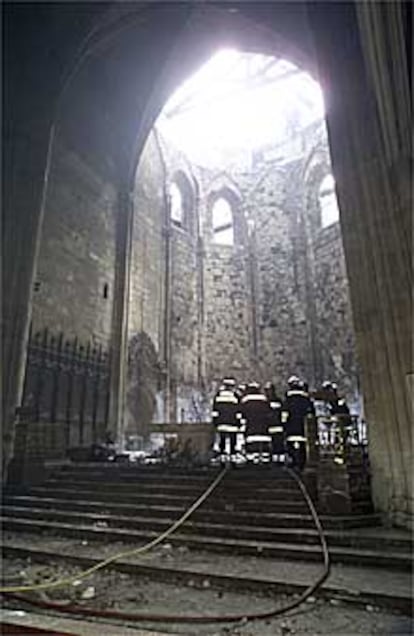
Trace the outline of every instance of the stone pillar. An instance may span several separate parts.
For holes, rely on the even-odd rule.
[[[412,204],[410,183],[411,147],[408,78],[404,28],[404,3],[360,3],[329,6],[313,5],[308,9],[315,34],[325,97],[334,176],[336,180],[344,247],[354,319],[364,401],[369,427],[369,444],[374,500],[377,509],[385,512],[394,522],[411,525],[413,517],[413,502],[411,470],[412,454],[412,438],[407,377],[411,374],[412,335],[410,249]],[[323,30],[320,25],[326,24],[328,8],[330,29]]]
[[[256,306],[258,301],[257,286],[257,262],[256,255],[257,251],[256,230],[253,222],[249,229],[247,238],[248,250],[248,275],[250,279],[250,296],[251,318],[251,331],[252,335],[251,352],[251,356],[254,368],[258,368],[258,350],[259,344],[257,322],[257,311]]]
[[[115,436],[118,447],[122,450],[124,443],[124,424],[125,412],[128,334],[128,312],[130,277],[130,269],[132,249],[133,215],[134,214],[132,193],[127,185],[121,184],[119,188],[116,230],[116,253],[111,342],[111,373],[110,386],[109,429]]]
[[[7,465],[13,456],[14,434],[16,425],[15,410],[20,403],[23,387],[27,344],[31,311],[33,286],[40,243],[47,185],[54,133],[49,117],[29,119],[24,123],[10,122],[10,126],[6,126],[3,140],[4,146],[4,212],[2,256],[3,260],[2,283],[3,307],[2,343],[3,383],[2,391],[3,427],[3,479],[7,478]]]

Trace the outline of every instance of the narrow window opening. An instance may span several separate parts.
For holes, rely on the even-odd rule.
[[[108,297],[109,288],[108,283],[104,283],[103,288],[103,298],[105,299],[109,298]]]
[[[339,211],[337,203],[337,199],[335,189],[335,182],[332,174],[326,175],[321,184],[319,190],[319,201],[321,213],[321,227],[323,228],[331,225],[339,220]]]
[[[221,245],[226,245],[230,246],[234,244],[233,212],[230,204],[227,199],[221,197],[216,200],[213,206],[212,213],[212,218],[214,238],[214,243]]]
[[[177,184],[173,182],[170,187],[170,200],[171,202],[170,207],[170,215],[172,222],[182,227],[184,223],[184,216],[183,199],[181,191]]]

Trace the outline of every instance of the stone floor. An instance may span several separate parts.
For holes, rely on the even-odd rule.
[[[322,565],[318,563],[269,559],[261,557],[228,555],[191,550],[183,546],[175,548],[167,542],[154,550],[140,556],[130,556],[125,560],[155,566],[160,565],[202,572],[264,579],[301,584],[312,584],[322,571]],[[413,579],[411,573],[377,568],[359,568],[355,566],[337,564],[331,566],[330,578],[324,583],[325,587],[339,588],[351,593],[366,592],[412,597],[413,589]],[[3,543],[24,548],[29,544],[36,547],[61,554],[70,554],[105,558],[111,555],[135,549],[137,545],[113,542],[109,544],[89,542],[84,540],[42,536],[20,533],[6,533]]]
[[[14,624],[53,629],[79,636],[169,636],[174,633],[189,636],[284,636],[305,634],[309,636],[313,635],[340,636],[370,635],[393,636],[408,636],[412,634],[413,624],[405,618],[382,612],[374,613],[320,605],[316,607],[307,607],[302,611],[288,617],[243,625],[215,627],[168,626],[161,628],[144,628],[123,625],[72,619],[68,619],[42,614],[4,609],[0,610],[0,619]]]
[[[239,614],[244,615],[285,606],[293,598],[282,594],[267,596],[212,589],[208,581],[208,573],[217,573],[309,583],[321,572],[321,566],[316,564],[268,560],[258,557],[221,556],[173,548],[168,543],[138,560],[145,564],[197,570],[206,574],[205,584],[170,584],[106,570],[96,573],[78,585],[36,594],[44,599],[73,601],[98,609],[110,608],[120,611],[183,615]],[[283,616],[260,621],[198,625],[168,622],[155,624],[144,621],[135,625],[130,622],[119,624],[105,622],[99,633],[104,636],[130,636],[124,628],[132,630],[131,636],[170,634],[180,634],[188,636],[289,636],[293,634],[349,635],[360,634],[408,635],[414,632],[414,625],[411,619],[396,612],[379,610],[374,604],[356,608],[337,599],[323,599],[312,597],[300,607]],[[366,590],[382,593],[409,595],[411,590],[410,577],[408,573],[334,566],[327,584],[356,592]],[[135,547],[122,544],[107,545],[43,536],[36,537],[19,535],[5,537],[5,544],[27,546],[29,541],[32,546],[56,553],[106,557],[120,551]],[[80,570],[74,566],[60,562],[40,564],[27,559],[6,559],[3,565],[3,576],[7,581],[36,582],[76,575]],[[7,620],[7,612],[19,610],[37,616],[31,608],[13,604],[3,608],[3,620]],[[79,630],[79,636],[90,636],[80,625]],[[88,588],[92,589],[88,599],[82,596]]]

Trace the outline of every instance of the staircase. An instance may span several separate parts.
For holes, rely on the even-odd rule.
[[[192,469],[188,471],[157,466],[111,464],[73,464],[58,468],[43,484],[23,490],[6,489],[2,504],[2,523],[4,532],[42,533],[93,540],[119,541],[131,544],[144,544],[171,526],[205,490],[217,475],[218,469]],[[295,481],[282,469],[270,466],[232,468],[214,492],[191,517],[167,540],[174,545],[184,545],[193,549],[225,553],[307,561],[321,561],[320,541],[307,505]],[[412,564],[412,539],[409,533],[381,528],[379,515],[355,513],[347,516],[321,515],[333,563],[353,564],[408,571]]]

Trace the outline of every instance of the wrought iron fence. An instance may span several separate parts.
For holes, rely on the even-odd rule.
[[[20,419],[29,422],[42,422],[63,425],[65,446],[96,441],[106,429],[108,419],[110,364],[109,352],[101,345],[95,346],[90,343],[82,344],[76,337],[68,340],[62,332],[56,336],[46,328],[34,333],[30,328],[22,405],[19,411]]]

